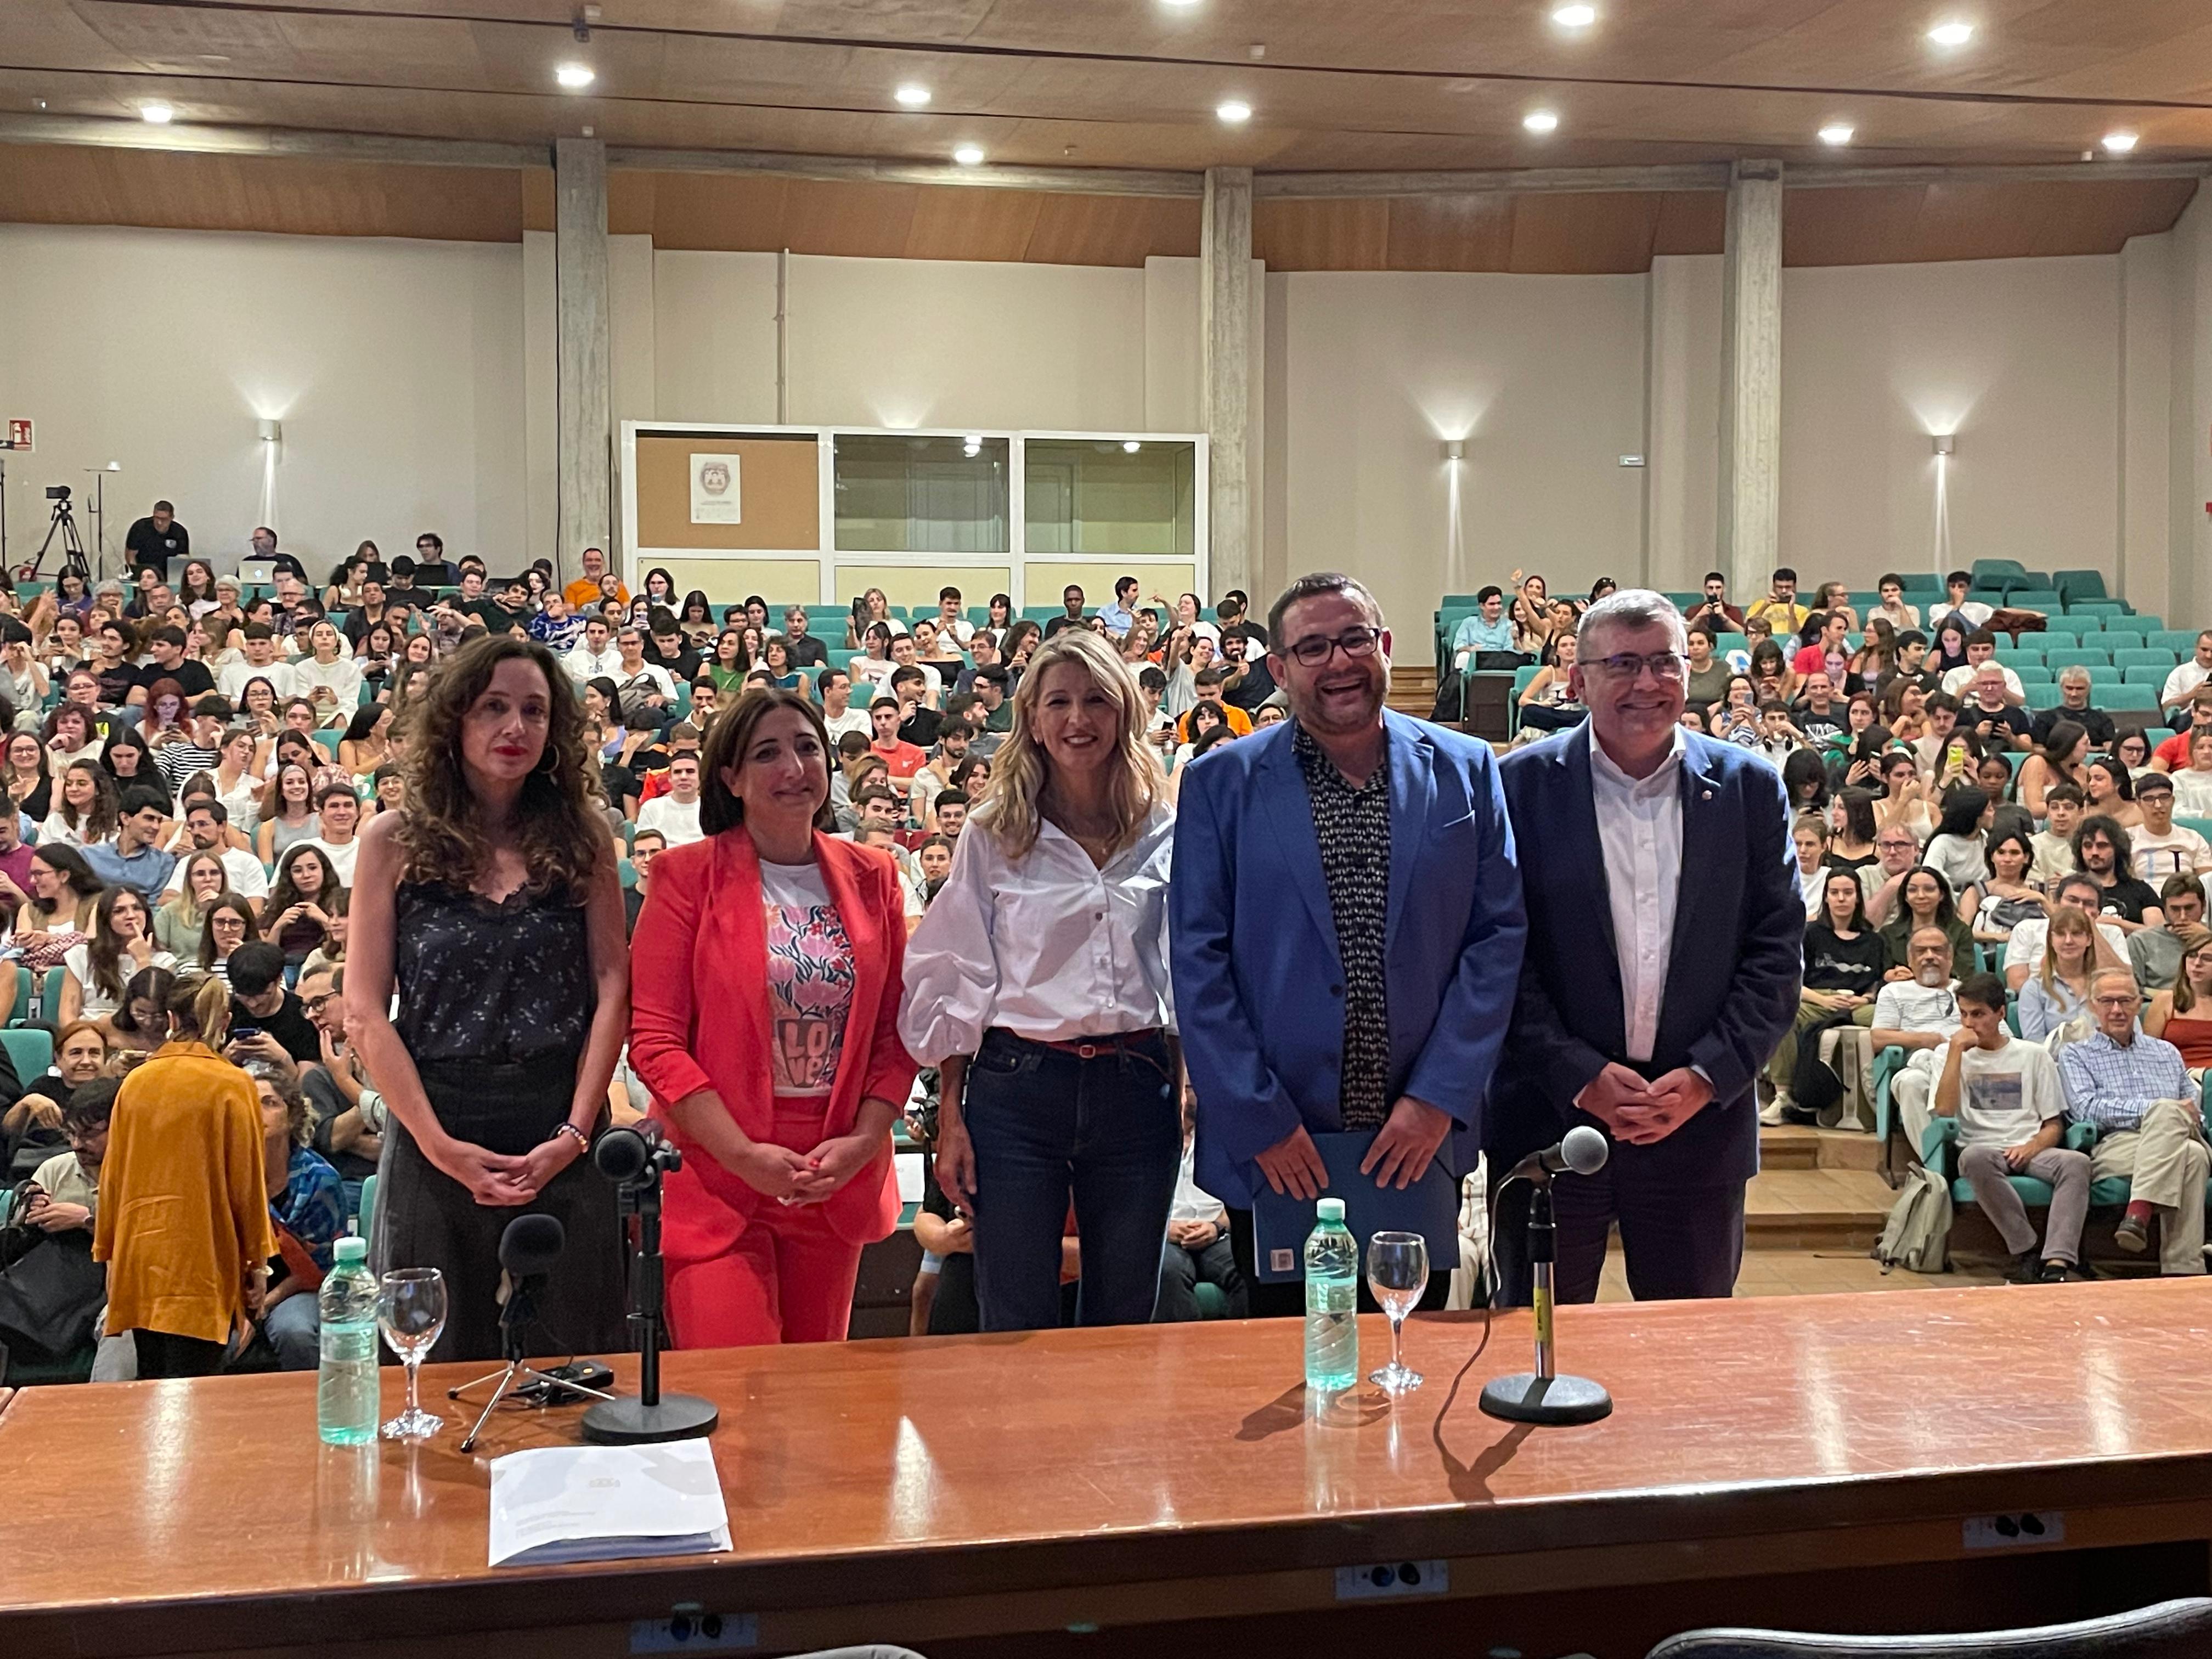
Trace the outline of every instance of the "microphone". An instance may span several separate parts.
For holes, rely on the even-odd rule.
[[[505,1227],[499,1247],[500,1266],[517,1281],[549,1273],[565,1247],[565,1228],[558,1218],[549,1214],[532,1213],[517,1217]]]
[[[1601,1131],[1585,1124],[1569,1130],[1561,1141],[1551,1147],[1529,1154],[1509,1172],[1506,1181],[1524,1178],[1534,1179],[1569,1171],[1586,1176],[1594,1174],[1604,1167],[1609,1158],[1610,1144]]]
[[[596,1166],[605,1176],[622,1185],[632,1182],[645,1172],[652,1152],[644,1136],[633,1127],[611,1127],[602,1133],[594,1143],[592,1154]]]

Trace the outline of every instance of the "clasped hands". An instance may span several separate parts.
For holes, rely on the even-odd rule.
[[[1442,1109],[1407,1095],[1397,1100],[1361,1164],[1361,1173],[1375,1175],[1377,1188],[1394,1185],[1401,1190],[1420,1180],[1453,1126],[1452,1117]],[[1255,1162],[1274,1192],[1311,1201],[1328,1187],[1327,1167],[1305,1127],[1301,1124],[1283,1139],[1256,1155]]]
[[[1632,1146],[1655,1145],[1668,1137],[1713,1099],[1711,1084],[1703,1076],[1689,1067],[1678,1067],[1649,1081],[1625,1065],[1609,1061],[1575,1099],[1577,1108],[1603,1122],[1616,1140]]]

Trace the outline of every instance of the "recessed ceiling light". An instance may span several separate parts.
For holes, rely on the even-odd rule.
[[[1552,111],[1540,109],[1531,112],[1523,117],[1522,125],[1526,130],[1533,133],[1546,134],[1553,131],[1559,126],[1559,116]]]
[[[980,165],[985,160],[985,152],[980,146],[971,143],[959,145],[953,152],[953,159],[960,165],[970,167]]]
[[[1181,10],[1192,9],[1200,3],[1202,0],[1161,0],[1161,3],[1169,9]]]
[[[1133,454],[1139,453],[1142,447],[1139,441],[1131,440],[1123,441],[1122,447],[1125,453]]]
[[[929,104],[933,96],[928,88],[909,82],[897,88],[895,94],[896,101],[907,107],[921,107]]]
[[[150,102],[142,106],[141,111],[142,118],[147,122],[158,125],[168,124],[173,120],[174,113],[173,107],[164,103]]]
[[[1962,21],[1950,21],[1940,23],[1929,30],[1927,38],[1935,44],[1944,46],[1957,46],[1966,45],[1974,34],[1974,25]]]
[[[1253,112],[1249,104],[1237,100],[1228,100],[1218,105],[1215,112],[1218,119],[1228,125],[1243,125],[1249,120]]]
[[[2131,131],[2118,131],[2106,134],[2102,140],[2103,146],[2111,154],[2120,155],[2130,152],[2136,148],[2138,142],[2138,135]]]
[[[1570,3],[1559,6],[1551,13],[1552,21],[1563,27],[1572,28],[1588,27],[1596,21],[1597,13],[1595,5],[1584,3]]]
[[[556,81],[563,88],[576,89],[590,85],[595,79],[595,71],[587,64],[571,63],[560,65],[556,70]]]
[[[1831,123],[1819,130],[1818,137],[1822,143],[1832,147],[1838,147],[1849,144],[1855,136],[1855,128],[1848,123]]]

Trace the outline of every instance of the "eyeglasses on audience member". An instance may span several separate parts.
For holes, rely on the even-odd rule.
[[[1305,636],[1288,646],[1288,654],[1302,665],[1316,667],[1327,662],[1333,653],[1340,649],[1347,659],[1363,659],[1373,654],[1379,646],[1381,635],[1377,631],[1363,626],[1352,628],[1333,638],[1322,635]]]

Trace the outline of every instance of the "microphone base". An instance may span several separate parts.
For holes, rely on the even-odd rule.
[[[581,1431],[587,1443],[609,1445],[645,1444],[704,1437],[714,1431],[719,1420],[719,1410],[711,1401],[697,1397],[668,1393],[650,1407],[635,1397],[621,1397],[593,1405],[582,1415]]]
[[[1529,1372],[1498,1376],[1485,1385],[1478,1401],[1482,1413],[1502,1420],[1545,1425],[1568,1425],[1596,1422],[1610,1415],[1613,1402],[1602,1384],[1571,1375],[1540,1378]],[[605,1410],[605,1407],[593,1407],[592,1412]]]

